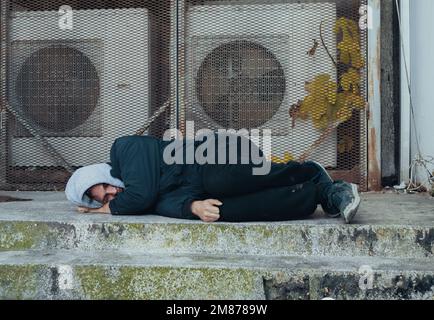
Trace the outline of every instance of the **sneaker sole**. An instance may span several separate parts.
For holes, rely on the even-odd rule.
[[[343,214],[344,219],[347,224],[350,224],[354,218],[357,212],[361,202],[361,199],[358,193],[358,190],[356,185],[355,184],[351,184],[352,190],[352,192],[354,196],[354,200],[344,209]]]

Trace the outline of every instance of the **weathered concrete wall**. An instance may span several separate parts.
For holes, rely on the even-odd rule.
[[[373,257],[356,257],[352,258],[338,257],[293,257],[189,255],[167,256],[157,256],[127,252],[82,252],[68,251],[46,252],[30,251],[28,252],[8,252],[0,254],[0,299],[211,299],[234,299],[238,300],[283,299],[295,300],[304,299],[320,299],[327,297],[338,299],[421,299],[432,300],[434,296],[434,266],[426,260],[408,259],[392,259]],[[360,266],[369,266],[372,271],[372,280],[364,286],[360,285],[364,275],[360,270]]]
[[[410,1],[410,35],[411,57],[411,85],[412,89],[416,128],[412,127],[411,153],[413,159],[418,152],[417,148],[416,135],[419,139],[421,152],[424,157],[430,156],[434,156],[433,132],[434,116],[433,94],[434,78],[434,69],[433,65],[434,49],[434,21],[432,18],[434,14],[434,1],[430,0],[419,0],[417,1]],[[426,171],[420,170],[419,178],[422,183],[426,183],[428,177]],[[429,165],[430,170],[434,171],[434,165]]]

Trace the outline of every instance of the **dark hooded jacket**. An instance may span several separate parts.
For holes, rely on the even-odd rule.
[[[169,217],[185,219],[198,219],[191,211],[191,202],[198,200],[213,198],[203,190],[202,172],[205,165],[193,164],[166,164],[163,158],[165,148],[174,141],[178,142],[177,146],[183,148],[183,163],[186,163],[186,153],[195,152],[204,140],[195,141],[189,140],[177,141],[179,140],[165,141],[147,136],[129,136],[117,139],[112,146],[110,154],[111,166],[112,166],[111,175],[115,178],[122,180],[125,185],[125,191],[120,193],[109,203],[112,214],[116,215],[133,214],[157,214]],[[226,162],[229,162],[229,147],[236,141],[237,147],[236,160],[239,164],[243,161],[251,161],[250,154],[242,153],[241,142],[246,137],[240,136],[233,140],[228,139],[222,145],[218,144],[218,133],[208,137],[214,139],[215,145],[215,158],[213,162],[217,163],[220,155],[224,156],[220,148],[225,148]],[[256,147],[248,138],[249,149]],[[263,156],[262,151],[258,148],[258,156]]]
[[[123,181],[125,185],[125,191],[120,193],[108,204],[113,215],[148,214],[157,214],[174,218],[191,219],[197,218],[191,212],[190,208],[192,201],[205,199],[206,195],[203,191],[199,165],[183,165],[179,164],[167,165],[163,160],[164,149],[170,142],[147,136],[130,136],[117,139],[111,147],[110,158],[112,168],[111,175]]]

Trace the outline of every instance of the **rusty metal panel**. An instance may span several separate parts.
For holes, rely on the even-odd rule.
[[[381,17],[380,10],[381,6],[379,0],[370,0],[369,5],[371,17],[370,20],[368,39],[368,60],[369,98],[368,144],[368,189],[374,191],[378,191],[382,189],[381,182],[381,101],[380,95],[381,89],[381,31]]]

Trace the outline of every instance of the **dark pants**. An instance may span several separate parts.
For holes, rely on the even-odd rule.
[[[206,165],[203,169],[203,186],[206,192],[223,203],[220,209],[220,221],[231,222],[276,221],[286,221],[306,218],[314,213],[319,202],[319,189],[314,181],[320,171],[313,166],[293,162],[285,164],[273,164],[270,173],[264,176],[253,176],[251,165]]]

